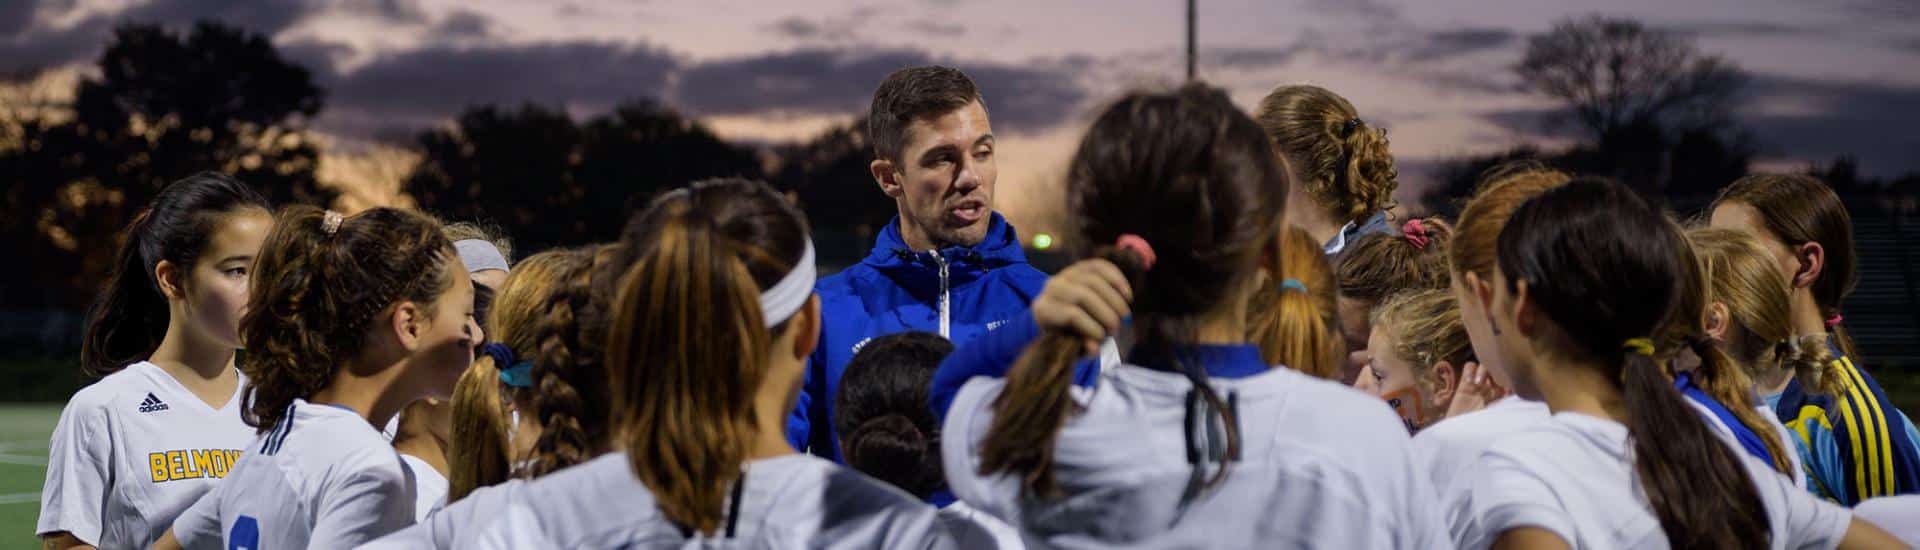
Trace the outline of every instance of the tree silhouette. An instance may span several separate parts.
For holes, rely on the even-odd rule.
[[[265,37],[215,23],[201,21],[183,36],[154,25],[129,24],[118,27],[97,63],[99,77],[82,79],[76,87],[70,117],[20,123],[12,147],[0,147],[0,175],[5,179],[5,237],[23,249],[35,269],[0,280],[10,290],[0,294],[0,302],[79,308],[90,299],[92,286],[102,279],[120,230],[163,184],[203,170],[224,170],[256,186],[277,202],[329,202],[333,193],[319,187],[313,173],[319,153],[305,134],[306,122],[321,110],[321,93],[306,70],[281,58]]]
[[[457,118],[456,128],[428,130],[417,137],[423,157],[406,184],[421,208],[452,219],[487,220],[498,224],[530,250],[614,239],[632,211],[659,192],[700,179],[729,176],[762,177],[762,167],[752,151],[723,142],[707,128],[652,100],[635,100],[580,125],[562,111],[530,104],[511,110],[493,106],[470,107]]]
[[[1592,16],[1559,22],[1550,32],[1530,37],[1525,55],[1515,70],[1528,87],[1566,101],[1578,122],[1602,141],[1617,131],[1647,124],[1660,128],[1714,127],[1726,123],[1736,90],[1746,81],[1742,71],[1723,58],[1700,53],[1691,42],[1669,31],[1650,29],[1635,20]]]
[[[850,233],[864,245],[897,211],[895,202],[880,191],[872,178],[869,166],[873,158],[873,151],[866,135],[866,117],[862,116],[847,123],[836,126],[810,141],[786,147],[779,151],[782,161],[774,182],[778,187],[794,192],[816,230]]]

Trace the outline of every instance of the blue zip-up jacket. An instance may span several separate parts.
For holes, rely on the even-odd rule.
[[[937,332],[958,345],[1023,315],[1044,286],[1047,275],[1029,265],[1013,228],[996,212],[984,239],[978,245],[930,251],[910,251],[899,231],[899,217],[894,218],[877,237],[874,248],[862,262],[817,282],[816,290],[822,305],[823,325],[818,346],[811,356],[802,392],[788,423],[788,437],[795,447],[839,462],[838,440],[832,429],[833,405],[842,371],[852,357],[870,338],[909,331]]]

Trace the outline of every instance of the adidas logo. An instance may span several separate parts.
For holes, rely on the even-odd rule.
[[[168,405],[161,401],[155,396],[149,392],[146,397],[139,406],[139,412],[144,413],[148,413],[160,411],[164,411],[169,409]]]
[[[1011,320],[1004,319],[998,320],[987,323],[985,327],[987,331],[993,331],[1007,324]]]

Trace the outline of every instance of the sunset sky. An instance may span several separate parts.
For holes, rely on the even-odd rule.
[[[91,61],[114,22],[128,20],[182,24],[207,16],[270,35],[286,55],[311,67],[331,94],[315,127],[350,146],[405,137],[474,103],[537,101],[589,116],[624,98],[650,95],[700,117],[729,138],[759,141],[800,140],[862,109],[879,78],[896,67],[933,62],[965,68],[984,89],[1001,142],[1003,206],[1017,209],[1022,186],[1057,172],[1090,110],[1132,85],[1178,82],[1183,73],[1184,3],[1176,0],[1049,1],[1045,0],[773,1],[570,0],[0,0],[0,71],[47,68]],[[1200,0],[1200,73],[1249,106],[1277,83],[1315,83],[1349,97],[1369,123],[1387,128],[1410,187],[1423,185],[1424,170],[1449,157],[1500,150],[1524,141],[1551,142],[1571,129],[1545,123],[1553,102],[1519,89],[1511,70],[1527,39],[1562,18],[1591,13],[1595,2],[1552,0]],[[1790,167],[1853,152],[1869,175],[1890,176],[1920,169],[1920,3],[1913,0],[1624,0],[1605,3],[1604,12],[1695,36],[1702,50],[1726,56],[1752,74],[1739,120],[1754,133],[1771,166]]]

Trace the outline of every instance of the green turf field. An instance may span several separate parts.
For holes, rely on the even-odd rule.
[[[57,420],[60,410],[60,404],[0,404],[0,548],[32,548],[38,546],[33,532],[37,518],[40,488],[43,484],[48,440]]]

